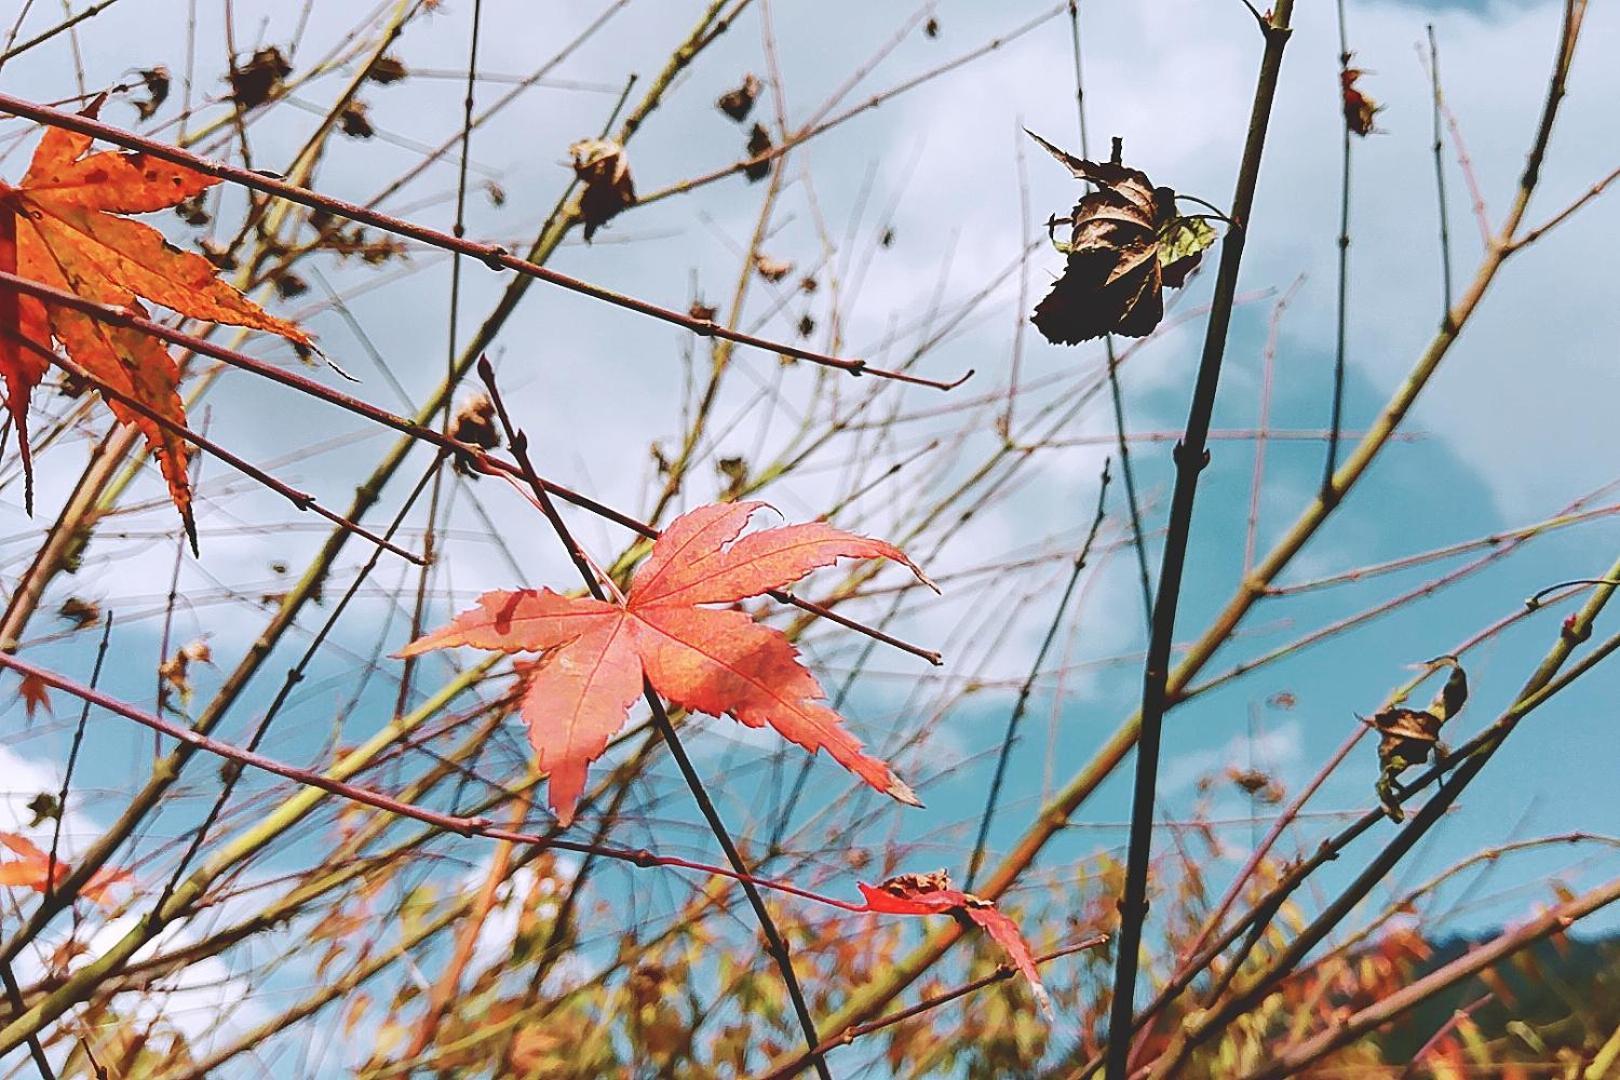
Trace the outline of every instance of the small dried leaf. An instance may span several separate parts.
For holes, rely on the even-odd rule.
[[[925,23],[923,28],[925,36],[931,39],[938,38],[940,31],[940,25],[937,18],[931,16]]]
[[[58,616],[74,624],[74,630],[81,630],[100,621],[101,617],[101,607],[97,602],[70,595],[58,608]]]
[[[762,87],[759,79],[753,73],[747,73],[739,86],[723,94],[716,102],[716,107],[733,120],[740,123],[744,121],[752,110]]]
[[[338,126],[345,135],[356,138],[371,138],[376,132],[369,119],[368,106],[359,100],[350,100],[338,115]]]
[[[144,99],[137,98],[132,100],[141,121],[148,120],[165,102],[170,91],[171,77],[169,70],[162,64],[149,69],[141,69],[137,73],[149,95]]]
[[[375,59],[367,71],[366,78],[379,84],[385,85],[402,80],[408,75],[408,70],[402,60],[392,55],[384,55]]]
[[[282,299],[293,299],[306,293],[309,288],[308,282],[299,275],[289,270],[283,270],[274,277],[273,284],[278,296]]]
[[[802,316],[797,325],[797,329],[798,333],[801,338],[808,338],[813,334],[816,328],[816,323],[813,317],[809,313]]]
[[[491,205],[498,208],[504,206],[507,200],[507,194],[504,188],[493,179],[485,180],[482,186]]]
[[[693,319],[713,321],[718,311],[717,307],[705,303],[701,300],[695,300],[690,304],[688,313]]]
[[[598,227],[635,202],[634,186],[624,148],[612,139],[585,139],[572,144],[570,148],[575,174],[585,187],[580,200],[580,213],[585,224],[584,237],[588,243]]]
[[[274,94],[280,90],[284,80],[293,70],[279,47],[269,46],[255,51],[247,63],[233,68],[227,77],[232,89],[231,97],[241,109],[246,110],[265,103]]]
[[[1367,73],[1361,69],[1348,67],[1341,72],[1342,107],[1346,125],[1352,133],[1363,137],[1375,131],[1374,123],[1376,115],[1383,108],[1376,101],[1363,93],[1357,86],[1360,77]]]
[[[32,816],[28,826],[30,829],[37,828],[46,821],[60,821],[62,809],[60,801],[56,795],[46,792],[39,792],[26,805]]]
[[[768,281],[774,283],[779,282],[793,270],[794,262],[772,258],[761,253],[755,256],[754,265],[757,272]]]
[[[755,122],[745,149],[750,159],[758,159],[770,152],[774,145],[767,129],[762,124]],[[744,173],[750,182],[756,182],[768,176],[771,170],[772,159],[765,158],[761,160],[754,160],[744,168]]]
[[[1032,320],[1048,341],[1070,345],[1111,333],[1134,337],[1146,336],[1163,317],[1163,287],[1181,285],[1215,235],[1202,221],[1177,218],[1173,189],[1153,185],[1144,172],[1122,165],[1122,140],[1115,138],[1110,161],[1099,163],[1077,158],[1030,133],[1032,137],[1074,176],[1095,186],[1095,190],[1083,196],[1068,218],[1048,221],[1054,241],[1067,257],[1066,268],[1034,312]],[[1068,237],[1060,242],[1054,232],[1059,223],[1072,227]]]

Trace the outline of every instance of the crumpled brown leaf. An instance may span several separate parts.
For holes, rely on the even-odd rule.
[[[1347,66],[1341,73],[1342,106],[1346,124],[1351,132],[1363,137],[1373,132],[1375,115],[1383,108],[1376,101],[1362,92],[1356,85],[1360,77],[1367,73],[1362,69]]]
[[[1103,164],[1077,158],[1030,133],[1032,137],[1077,177],[1097,187],[1081,199],[1068,218],[1048,221],[1049,231],[1061,223],[1073,226],[1068,241],[1054,241],[1067,258],[1066,269],[1034,311],[1032,320],[1049,342],[1074,344],[1110,333],[1139,338],[1152,331],[1163,317],[1163,287],[1179,287],[1199,261],[1203,249],[1214,239],[1214,231],[1197,219],[1180,218],[1176,212],[1174,190],[1153,184],[1144,172],[1121,164],[1122,141],[1115,137],[1111,159]]]
[[[603,138],[579,140],[570,146],[574,171],[585,187],[580,200],[580,213],[585,224],[584,238],[589,243],[597,228],[637,200],[625,150],[617,141]]]
[[[247,63],[233,68],[227,77],[232,89],[232,98],[241,109],[246,110],[266,102],[280,88],[283,80],[293,71],[283,52],[277,46],[268,46],[255,51]]]
[[[774,144],[767,129],[761,124],[756,122],[753,126],[749,139],[746,145],[746,151],[750,159],[758,158],[772,150]],[[753,161],[744,168],[744,172],[750,183],[763,179],[769,175],[772,167],[772,160],[768,158],[763,160]]]
[[[1442,726],[1463,708],[1468,698],[1468,684],[1464,670],[1453,656],[1444,656],[1430,662],[1430,668],[1451,667],[1451,673],[1441,690],[1427,709],[1414,709],[1397,706],[1381,710],[1368,723],[1381,735],[1377,750],[1380,770],[1375,790],[1388,816],[1396,822],[1404,821],[1404,813],[1395,796],[1394,785],[1399,774],[1407,768],[1427,762],[1432,754],[1442,757],[1447,753],[1439,738]]]
[[[723,94],[716,102],[716,107],[733,120],[740,123],[744,121],[752,110],[762,87],[759,79],[753,73],[747,73],[739,86]]]

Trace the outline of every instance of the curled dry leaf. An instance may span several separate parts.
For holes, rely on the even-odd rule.
[[[170,92],[171,74],[166,66],[158,65],[149,69],[141,69],[137,73],[147,93],[146,99],[136,98],[130,102],[135,106],[141,122],[150,119],[166,100]]]
[[[103,304],[147,314],[142,298],[194,319],[272,331],[302,346],[312,343],[307,334],[292,323],[272,316],[216,276],[216,269],[204,256],[175,249],[157,230],[124,216],[174,207],[216,184],[216,178],[139,153],[91,150],[91,138],[51,126],[45,130],[25,176],[15,188],[0,180],[0,269]],[[31,507],[31,468],[26,425],[29,395],[45,374],[53,338],[94,380],[183,428],[187,419],[178,392],[179,372],[164,343],[140,331],[106,324],[74,310],[8,291],[0,293],[0,369],[26,472],[28,499]],[[107,403],[117,419],[136,426],[152,450],[195,548],[188,471],[190,445],[175,432],[108,394]],[[95,115],[101,99],[84,112]]]
[[[262,104],[281,89],[284,79],[293,71],[283,52],[277,46],[266,46],[255,51],[247,63],[233,67],[227,78],[232,88],[231,97],[241,109],[246,110]]]
[[[688,313],[692,318],[700,320],[713,321],[718,311],[717,307],[705,303],[700,299],[695,299],[690,304]]]
[[[1163,288],[1182,285],[1216,235],[1202,220],[1177,216],[1173,189],[1153,185],[1145,173],[1122,165],[1122,141],[1115,137],[1110,161],[1098,163],[1074,157],[1031,133],[1033,138],[1076,177],[1097,187],[1081,198],[1069,217],[1047,222],[1058,250],[1067,256],[1066,268],[1034,312],[1032,322],[1053,343],[1074,344],[1110,333],[1139,338],[1152,331],[1163,317]],[[1057,240],[1054,229],[1061,224],[1072,227],[1068,240]]]
[[[381,85],[386,85],[404,79],[408,74],[408,69],[402,60],[392,55],[384,55],[376,58],[367,70],[366,78]]]
[[[1428,762],[1432,754],[1445,755],[1446,750],[1439,737],[1442,726],[1465,706],[1469,694],[1466,673],[1454,657],[1446,656],[1430,662],[1430,668],[1447,667],[1451,669],[1447,681],[1427,709],[1413,709],[1397,706],[1380,711],[1368,723],[1381,735],[1377,749],[1380,771],[1375,790],[1388,816],[1395,822],[1404,821],[1404,813],[1396,798],[1394,788],[1396,780],[1405,769]]]
[[[754,261],[754,266],[757,272],[768,281],[774,283],[779,282],[793,270],[795,264],[790,261],[772,258],[763,254],[756,254]]]
[[[73,628],[76,632],[101,621],[102,608],[98,602],[71,595],[59,607],[57,613],[59,617],[74,624]]]
[[[580,213],[585,224],[584,237],[588,243],[598,227],[635,202],[636,198],[625,149],[612,139],[594,138],[578,141],[570,146],[575,174],[585,187],[580,202]]]
[[[815,522],[762,530],[737,539],[762,502],[711,504],[680,516],[664,531],[635,575],[624,604],[564,596],[547,589],[484,593],[475,607],[400,651],[401,658],[461,645],[510,653],[544,653],[527,678],[521,709],[540,768],[549,774],[548,801],[563,825],[571,824],[590,763],[602,754],[646,685],[682,708],[717,716],[726,714],[755,729],[767,725],[813,754],[821,749],[873,788],[910,805],[921,805],[910,788],[884,762],[869,756],[831,708],[814,676],[799,663],[797,650],[780,631],[760,624],[735,607],[716,609],[788,584],[843,557],[886,558],[907,565],[925,584],[928,580],[896,547]]]
[[[481,391],[471,395],[462,402],[453,415],[450,430],[451,436],[461,442],[486,450],[491,450],[500,445],[501,437],[496,424],[496,409],[488,394]],[[458,451],[456,455],[455,468],[464,475],[478,475],[468,454]]]
[[[370,138],[375,134],[375,130],[369,119],[369,110],[366,104],[358,100],[351,100],[344,106],[338,117],[339,128],[346,136],[357,138]]]
[[[1044,1013],[1050,1018],[1052,1014],[1050,999],[1040,980],[1031,949],[1014,921],[996,908],[992,902],[954,888],[947,872],[943,869],[929,873],[902,874],[886,879],[875,886],[862,882],[858,886],[866,902],[866,909],[876,913],[921,915],[948,914],[965,917],[980,927],[1006,951],[1011,962],[1026,979]]]
[[[728,91],[717,99],[716,107],[734,121],[743,122],[751,112],[762,88],[760,80],[753,73],[747,73],[738,87]]]
[[[767,129],[761,124],[756,122],[753,126],[746,147],[746,151],[750,159],[758,159],[770,152],[774,145]],[[765,158],[761,160],[752,160],[743,170],[750,183],[763,179],[769,175],[771,168],[771,159]]]
[[[1341,71],[1342,108],[1346,125],[1351,132],[1363,137],[1373,132],[1376,115],[1383,107],[1356,86],[1361,76],[1368,73],[1359,68],[1347,67]]]
[[[64,881],[72,871],[70,865],[59,856],[53,864],[48,853],[42,850],[25,837],[11,832],[0,832],[0,843],[19,858],[0,863],[0,886],[23,887],[42,893]],[[133,880],[130,871],[104,866],[93,873],[80,891],[79,896],[105,907],[111,907],[110,890],[116,885]]]

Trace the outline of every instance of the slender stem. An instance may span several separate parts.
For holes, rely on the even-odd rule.
[[[1143,615],[1147,629],[1151,634],[1154,603],[1152,581],[1148,565],[1146,536],[1143,529],[1134,471],[1131,459],[1121,382],[1118,373],[1120,361],[1112,333],[1104,336],[1105,359],[1115,430],[1115,446],[1119,459],[1142,599]],[[1089,143],[1084,98],[1082,55],[1077,0],[1069,0],[1068,7],[1074,72],[1075,98],[1082,158],[1089,158]]]
[[[1431,22],[1426,28],[1429,50],[1428,65],[1432,89],[1432,147],[1435,169],[1443,292],[1443,321],[1449,320],[1452,305],[1453,289],[1448,203],[1446,193],[1443,153],[1442,107],[1443,103],[1437,44],[1434,27]]]
[[[1016,740],[1017,728],[1026,710],[1031,692],[1062,621],[1104,519],[1107,487],[1111,480],[1106,459],[1100,481],[1095,513],[1087,535],[1073,562],[1072,568],[1052,618],[1029,672],[1020,689],[1001,742],[995,769],[965,878],[964,889],[971,892],[985,853],[989,832],[1004,781],[1012,747]]]
[[[1352,141],[1351,120],[1348,109],[1344,109],[1342,120],[1342,157],[1337,272],[1335,347],[1328,445],[1321,488],[1324,496],[1333,497],[1332,481],[1336,468],[1341,429],[1346,362],[1349,271]],[[1341,98],[1349,81],[1351,53],[1348,43],[1344,0],[1336,0],[1339,47],[1339,73]]]
[[[1264,48],[1244,151],[1229,215],[1239,226],[1230,230],[1224,241],[1201,361],[1186,425],[1187,438],[1175,448],[1176,474],[1144,678],[1141,731],[1138,745],[1129,842],[1109,1030],[1127,1034],[1131,1028],[1139,953],[1147,911],[1147,883],[1151,854],[1156,785],[1176,613],[1185,563],[1198,478],[1207,461],[1206,446],[1255,191],[1284,49],[1289,37],[1292,0],[1279,0],[1264,27]],[[1127,1080],[1130,1038],[1111,1039],[1106,1073],[1110,1080]]]

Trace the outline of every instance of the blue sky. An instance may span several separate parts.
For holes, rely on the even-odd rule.
[[[1403,428],[1417,438],[1393,445],[1284,579],[1303,580],[1536,521],[1615,478],[1613,247],[1620,208],[1603,199],[1509,264]],[[1076,147],[1067,21],[1058,19],[970,66],[866,114],[789,157],[790,183],[767,250],[811,265],[819,254],[815,210],[840,230],[866,199],[861,251],[885,212],[896,242],[873,252],[846,349],[861,354],[944,298],[966,299],[1035,232],[1020,225],[1019,127]],[[1370,421],[1433,333],[1440,302],[1427,80],[1413,47],[1435,23],[1447,87],[1493,221],[1504,213],[1539,111],[1557,27],[1556,4],[1351,4],[1350,41],[1382,111],[1379,134],[1356,143],[1347,428]],[[1444,651],[1551,581],[1600,573],[1614,558],[1616,525],[1605,518],[1539,540],[1457,587],[1197,699],[1172,713],[1166,736],[1166,810],[1188,812],[1198,772],[1258,756],[1292,789],[1419,661]],[[1284,67],[1216,415],[1216,428],[1253,428],[1271,297],[1305,277],[1281,325],[1271,422],[1280,429],[1324,426],[1330,377],[1338,194],[1337,47],[1330,4],[1303,4]],[[669,438],[686,342],[681,332],[553,290],[534,289],[493,349],[546,473],[627,509],[644,506],[649,441]],[[1219,203],[1229,196],[1259,46],[1238,4],[1093,2],[1083,5],[1088,117],[1096,143],[1115,133],[1154,180]],[[1534,716],[1404,871],[1415,878],[1504,838],[1614,827],[1614,679],[1601,670]],[[599,125],[627,71],[647,77],[695,14],[695,4],[641,4],[556,73],[596,88],[539,90],[474,137],[475,177],[497,176],[508,201],[471,200],[470,235],[519,238],[556,199],[570,142]],[[898,818],[901,838],[930,838],[918,858],[961,868],[1004,719],[1057,599],[1052,578],[1029,577],[997,595],[952,596],[901,623],[905,636],[934,645],[961,619],[1008,607],[1012,633],[998,649],[971,633],[947,659],[945,678],[972,672],[1002,686],[951,712],[913,772],[947,776],[922,794],[934,809]],[[727,296],[762,190],[737,178],[627,214],[594,247],[568,246],[553,265],[629,293],[683,308],[694,276],[706,298]],[[1060,704],[1038,690],[991,845],[1010,843],[1028,824],[1047,781],[1065,781],[1132,709],[1140,672],[1122,663],[1076,671]],[[1040,456],[1020,489],[966,526],[927,566],[939,574],[1076,542],[1089,518],[1104,447],[1087,444]],[[764,71],[759,23],[748,15],[685,77],[631,149],[642,191],[735,159],[743,138],[710,104],[746,70]],[[1595,4],[1530,221],[1544,219],[1616,166],[1619,15]],[[906,17],[881,5],[781,3],[772,7],[790,118],[801,120]],[[1232,592],[1240,576],[1252,459],[1249,442],[1221,441],[1202,484],[1177,639],[1193,639]],[[272,561],[301,565],[319,532],[232,530],[230,522],[288,522],[289,512],[262,494],[211,497],[200,563],[183,560],[183,590],[273,591]],[[417,254],[418,273],[353,301],[354,316],[415,396],[443,369],[447,264]],[[230,376],[208,401],[209,426],[255,461],[362,430],[345,417]],[[149,533],[172,526],[164,508],[131,519],[44,608],[75,592],[126,613],[159,611],[175,549]],[[1259,606],[1206,675],[1416,585],[1452,562]],[[92,86],[158,61],[182,69],[185,4],[119,5],[96,19],[80,42]],[[1124,369],[1132,427],[1165,430],[1180,425],[1203,327],[1197,319],[1159,338]],[[861,87],[856,100],[1026,21],[1046,5],[941,3],[939,39],[913,34]],[[1020,307],[1012,279],[923,362],[926,375],[980,372],[961,394],[1004,386]],[[1495,717],[1554,638],[1560,611],[1527,619],[1468,659],[1475,694],[1455,740]],[[1134,652],[1143,638],[1130,558],[1123,551],[1103,564],[1070,633],[1077,662]],[[526,72],[595,13],[583,6],[540,20],[524,4],[486,3],[483,69]],[[367,93],[376,126],[433,143],[457,130],[462,89],[453,79],[419,79]],[[143,776],[147,736],[98,717],[85,783],[109,791],[83,808],[83,842],[116,811],[116,792]],[[1269,449],[1259,536],[1262,552],[1312,495],[1322,467],[1318,442],[1274,442]],[[0,494],[8,576],[61,505],[84,450],[72,444],[42,461],[37,517],[25,519],[15,483]],[[873,743],[919,719],[900,713],[922,665],[881,654],[845,710]],[[1122,842],[1129,784],[1123,772],[1100,791],[1040,863],[1049,870]],[[416,155],[376,140],[338,147],[319,172],[323,191],[365,199]],[[335,660],[268,748],[289,758],[309,757],[329,733],[351,667]],[[0,752],[26,782],[0,784],[21,803],[62,758],[69,729],[59,723],[27,730],[13,706]],[[515,501],[481,489],[533,585],[568,582],[566,562]],[[415,70],[464,65],[469,3],[458,0],[407,34],[398,51]],[[122,623],[106,686],[137,703],[151,699],[159,620]],[[340,504],[384,440],[375,436],[287,467],[286,478]],[[208,633],[223,669],[263,622],[247,603],[181,610],[176,640]],[[65,40],[7,65],[7,91],[49,101],[75,92]],[[1518,857],[1478,893],[1566,874],[1576,883],[1612,876],[1616,863],[1558,851]],[[328,312],[310,323],[368,400],[399,405],[346,324]],[[486,544],[453,538],[448,547],[456,606],[481,588],[519,584]],[[1064,172],[1024,146],[1031,219],[1066,210],[1075,194]],[[1457,281],[1468,281],[1481,248],[1455,159],[1446,158]],[[1368,806],[1375,762],[1368,744],[1312,803],[1333,810]],[[254,129],[255,154],[272,168],[295,150],[313,118],[291,107]],[[1096,366],[1099,349],[1052,347],[1028,335],[1021,360],[1031,381]],[[1167,443],[1137,446],[1138,483],[1158,522],[1172,482]],[[758,746],[725,720],[693,737],[699,761],[718,771]],[[788,518],[818,512],[831,488],[824,470],[766,492]],[[717,415],[733,416],[777,367],[774,357],[746,350]],[[284,42],[294,20],[290,5],[237,4],[243,36]],[[1464,910],[1452,927],[1468,929],[1519,917],[1546,887]],[[380,682],[340,724],[350,742],[385,720],[393,690]],[[360,651],[404,639],[378,606],[340,639]],[[84,636],[27,653],[82,676],[91,652]],[[505,282],[471,266],[461,303],[479,319]],[[746,322],[789,338],[800,307],[773,314],[757,290]],[[352,14],[320,9],[310,24],[308,56],[322,50]],[[0,127],[0,171],[14,177],[25,161],[14,121]],[[450,190],[455,173],[444,163],[392,207]],[[1111,432],[1104,394],[1063,435]],[[721,437],[715,452],[751,452],[761,436],[752,420]],[[625,537],[580,515],[581,537],[607,556]],[[1377,828],[1330,876],[1351,873],[1390,832]],[[821,633],[811,651],[835,669],[850,643]],[[205,10],[197,39],[217,71],[220,30]],[[1030,262],[1033,298],[1058,258],[1043,249]],[[451,211],[442,198],[409,215],[445,227]],[[369,270],[333,269],[336,288],[377,277]],[[747,788],[722,801],[740,821],[754,793]],[[809,393],[809,374],[784,375],[786,397]],[[862,526],[883,532],[885,507],[873,499]],[[1235,795],[1216,802],[1217,817],[1248,812]],[[963,451],[964,465],[995,438],[985,429]],[[1208,275],[1181,302],[1190,308],[1208,300]],[[255,712],[249,705],[225,727],[239,738]],[[915,410],[940,400],[918,389],[902,399]],[[1291,711],[1264,705],[1284,689],[1298,699]],[[133,110],[114,102],[107,118],[130,125]],[[258,682],[267,701],[280,668]]]

